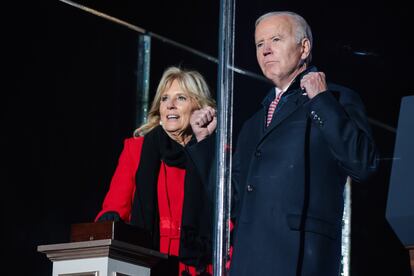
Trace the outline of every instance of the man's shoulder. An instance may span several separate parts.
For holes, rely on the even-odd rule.
[[[250,117],[246,119],[242,125],[241,132],[248,131],[248,132],[253,131],[255,127],[262,126],[260,125],[264,124],[264,116],[262,108],[253,113]]]
[[[343,101],[347,102],[348,101],[360,101],[361,99],[359,93],[355,90],[349,87],[340,84],[334,83],[328,83],[328,88],[335,97],[342,100]]]
[[[254,112],[251,116],[247,118],[244,124],[255,123],[259,118],[262,119],[263,119],[262,114],[263,116],[263,107],[260,108]]]
[[[330,82],[328,82],[328,86],[329,90],[334,91],[336,91],[340,93],[357,93],[353,89],[347,86],[336,83]]]

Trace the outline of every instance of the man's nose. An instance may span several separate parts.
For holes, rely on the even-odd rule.
[[[263,47],[263,55],[266,56],[272,53],[271,44],[268,42],[264,42]]]

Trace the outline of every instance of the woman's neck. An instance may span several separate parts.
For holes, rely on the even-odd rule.
[[[181,145],[184,146],[190,141],[192,137],[192,133],[188,132],[189,131],[186,131],[182,132],[166,132],[169,137]]]

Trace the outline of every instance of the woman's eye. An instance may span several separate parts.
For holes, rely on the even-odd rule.
[[[161,99],[162,102],[164,102],[169,98],[166,96],[162,96]]]
[[[179,101],[186,101],[187,99],[187,97],[181,95],[177,97]]]

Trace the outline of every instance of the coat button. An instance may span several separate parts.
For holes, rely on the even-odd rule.
[[[254,189],[254,187],[253,186],[249,184],[248,186],[247,184],[247,190],[248,192],[252,192]]]
[[[321,127],[322,127],[324,123],[319,117],[318,122]]]
[[[311,111],[311,113],[310,113],[313,120],[318,120],[319,118],[319,117],[316,113],[315,111]]]
[[[258,157],[262,156],[261,155],[261,151],[260,150],[256,150],[255,152],[255,156]]]

